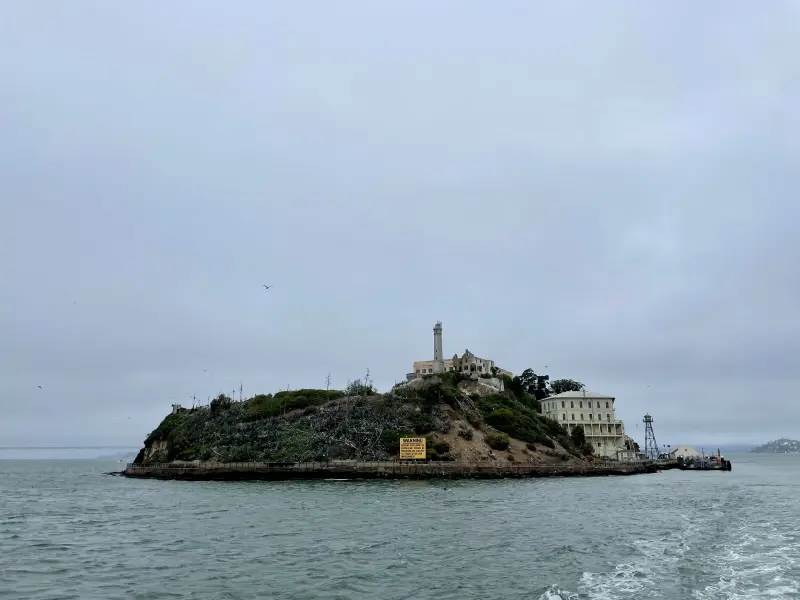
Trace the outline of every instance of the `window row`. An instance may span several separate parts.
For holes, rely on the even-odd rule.
[[[588,413],[588,421],[595,421],[602,422],[602,414],[593,415],[592,413]],[[609,422],[611,421],[611,417],[610,413],[606,413],[606,421]],[[561,421],[566,421],[567,417],[566,413],[562,413]],[[584,414],[580,412],[579,419],[580,421],[584,421]],[[570,420],[575,422],[575,413],[572,412]],[[594,418],[596,415],[596,419]]]

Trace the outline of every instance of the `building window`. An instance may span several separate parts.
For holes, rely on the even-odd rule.
[[[607,416],[607,421],[609,421],[609,423],[611,419],[610,418],[610,414],[605,415]]]
[[[574,401],[572,401],[570,402],[571,408],[574,408]]]
[[[563,400],[561,403],[561,408],[565,408],[565,403]]]
[[[566,419],[566,414],[562,414],[562,420],[565,421]]]
[[[582,412],[580,415],[580,420],[582,421],[584,420],[584,416]]]
[[[589,413],[589,419],[590,421],[593,420],[593,416],[592,413]]]
[[[479,365],[477,368],[477,369],[480,373],[482,370],[482,366]]]
[[[571,420],[573,420],[574,422],[575,418],[575,414],[573,413],[571,416]]]
[[[609,402],[607,401],[606,401],[606,407],[608,410],[609,406]]]
[[[598,449],[599,448],[601,447],[601,442],[597,442]]]
[[[416,369],[416,374],[420,374],[420,369]]]
[[[583,408],[583,405],[581,400],[579,403],[579,408]]]

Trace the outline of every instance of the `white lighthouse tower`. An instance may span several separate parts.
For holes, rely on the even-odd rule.
[[[434,348],[433,371],[435,373],[439,373],[444,372],[443,346],[442,343],[442,325],[441,321],[437,321],[433,329],[434,337]]]

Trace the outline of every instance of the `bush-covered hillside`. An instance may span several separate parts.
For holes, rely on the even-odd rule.
[[[340,459],[385,460],[397,457],[400,436],[429,436],[428,457],[444,460],[458,459],[445,438],[457,439],[459,447],[465,444],[481,445],[486,450],[508,447],[515,438],[532,450],[538,445],[545,449],[562,448],[576,457],[583,448],[567,436],[560,425],[537,412],[538,401],[519,389],[491,395],[465,394],[463,377],[455,373],[445,373],[398,386],[387,394],[376,394],[369,388],[359,388],[360,395],[346,395],[341,391],[304,389],[257,396],[239,403],[222,394],[207,406],[181,410],[167,416],[148,437],[135,462],[140,463],[165,462],[176,460],[213,460],[225,462],[270,461],[319,461]]]

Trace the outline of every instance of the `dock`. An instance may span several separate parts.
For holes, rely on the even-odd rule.
[[[623,462],[599,464],[560,465],[556,464],[470,463],[435,461],[420,462],[404,461],[347,461],[280,463],[262,463],[256,462],[234,463],[201,462],[140,465],[130,464],[119,474],[125,477],[198,481],[290,480],[343,479],[487,479],[514,478],[623,476],[658,472],[664,470],[678,468],[678,461],[662,460],[658,461]]]

